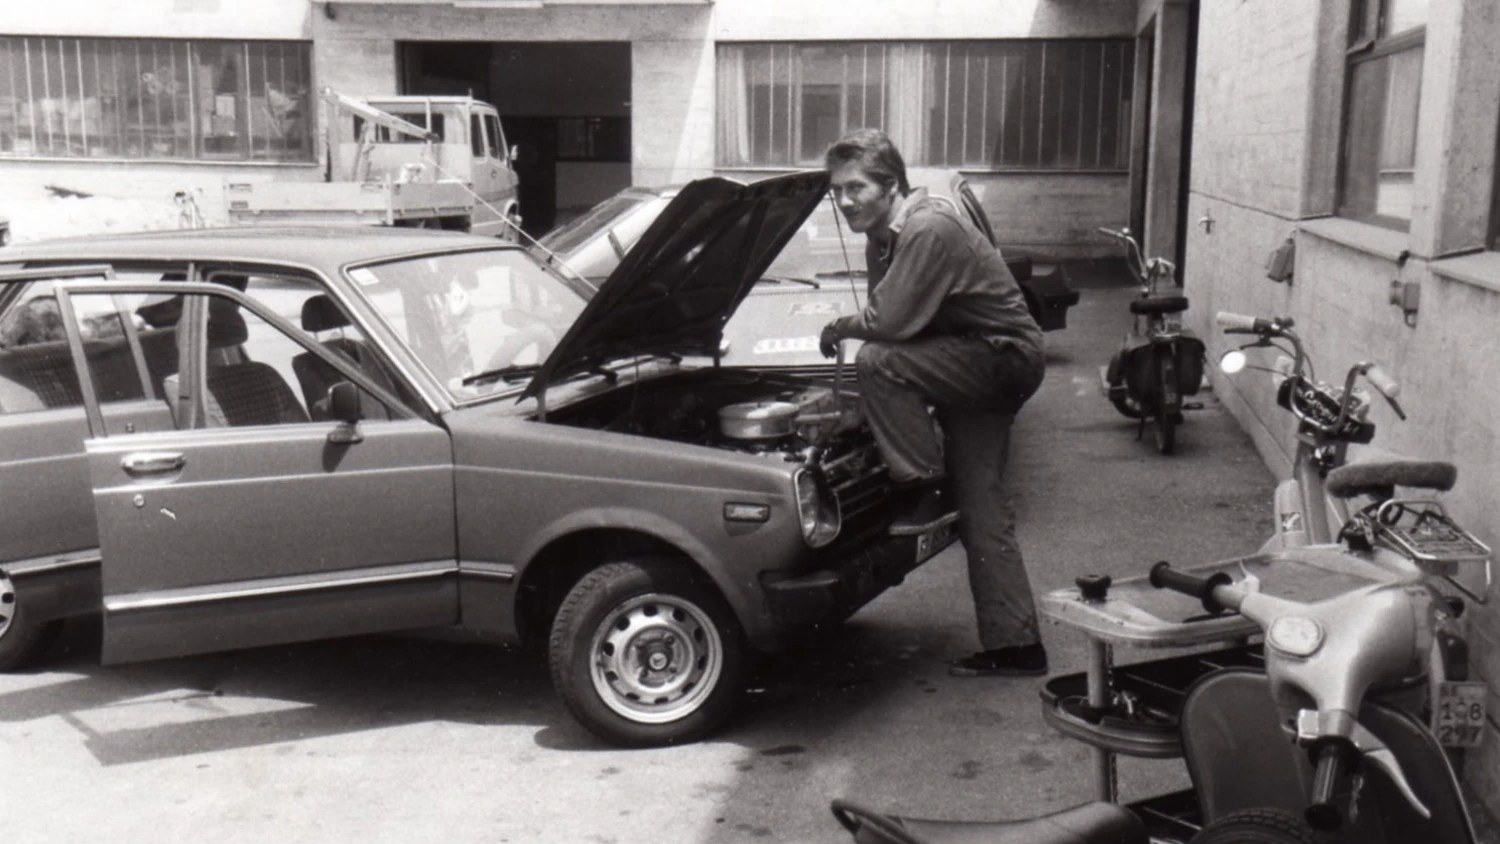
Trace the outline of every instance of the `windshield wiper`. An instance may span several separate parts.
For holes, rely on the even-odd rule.
[[[489,370],[466,377],[460,382],[464,386],[471,386],[475,384],[491,382],[502,379],[509,382],[531,378],[540,368],[541,364],[528,364],[524,365],[510,365]]]
[[[807,285],[815,289],[821,289],[821,284],[815,280],[795,277],[777,276],[764,276],[757,281],[759,282],[780,283],[790,283]]]

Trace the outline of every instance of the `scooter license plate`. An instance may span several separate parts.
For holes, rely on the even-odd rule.
[[[1445,747],[1478,747],[1481,743],[1485,727],[1488,688],[1484,682],[1471,682],[1442,681],[1437,684],[1433,703],[1434,731],[1441,745]]]
[[[954,538],[955,524],[951,523],[919,535],[916,544],[916,563],[920,564],[936,554],[952,542]]]

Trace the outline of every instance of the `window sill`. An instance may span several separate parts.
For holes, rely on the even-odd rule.
[[[228,166],[258,168],[315,168],[322,166],[316,161],[285,161],[230,159],[182,159],[158,158],[66,157],[26,156],[0,154],[0,162],[21,162],[60,165],[64,164],[131,165],[166,165],[194,167],[223,167]]]
[[[1407,250],[1410,239],[1409,233],[1338,217],[1326,217],[1302,221],[1298,229],[1322,239],[1356,250],[1395,261]]]
[[[1500,252],[1486,251],[1461,256],[1441,259],[1431,262],[1429,268],[1434,274],[1496,292],[1500,292]]]

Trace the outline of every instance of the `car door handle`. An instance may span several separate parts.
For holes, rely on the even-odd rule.
[[[122,469],[131,476],[146,476],[179,472],[185,465],[186,460],[184,454],[169,452],[135,452],[125,456],[121,463]]]

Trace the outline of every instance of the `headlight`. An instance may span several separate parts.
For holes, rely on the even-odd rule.
[[[836,497],[826,490],[816,474],[803,468],[793,476],[800,524],[804,538],[809,546],[816,548],[825,546],[836,538],[841,528],[841,515]]]
[[[1324,636],[1321,626],[1313,619],[1297,616],[1283,616],[1274,620],[1267,631],[1267,642],[1275,649],[1291,656],[1304,658],[1313,655],[1321,646]]]

